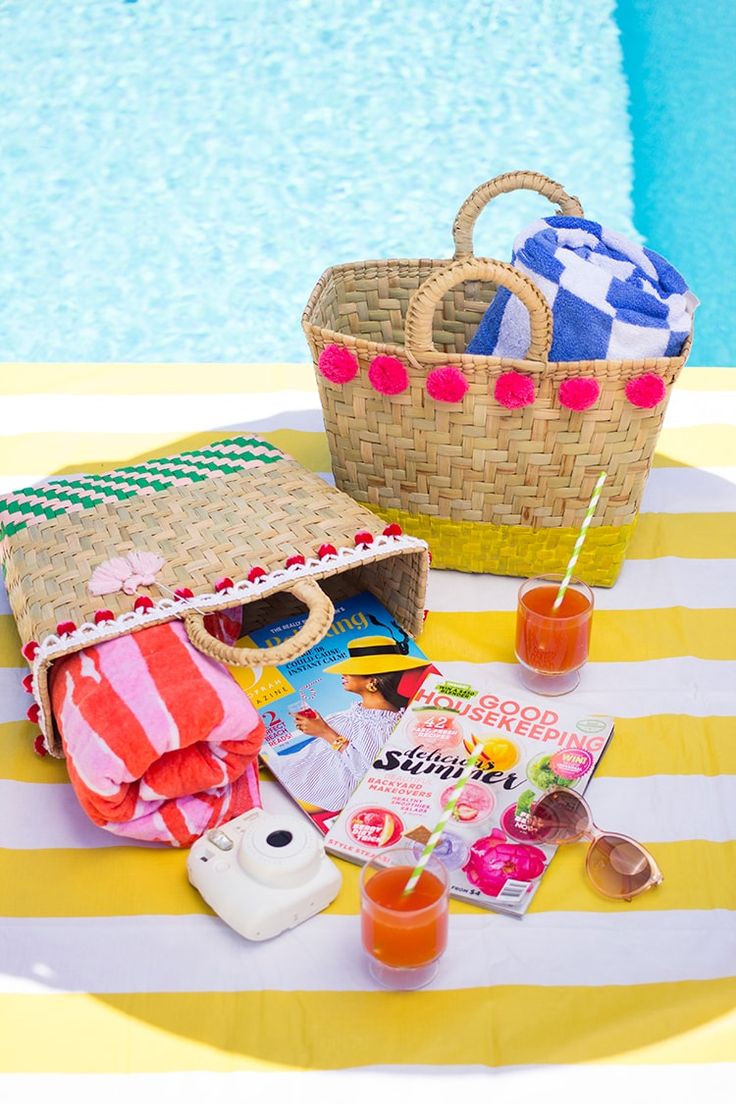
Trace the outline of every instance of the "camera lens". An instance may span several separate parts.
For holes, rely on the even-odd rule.
[[[293,837],[291,832],[287,830],[277,830],[270,833],[266,838],[266,842],[269,846],[277,848],[285,847],[292,841]]]

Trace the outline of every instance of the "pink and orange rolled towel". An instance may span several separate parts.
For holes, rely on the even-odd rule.
[[[93,646],[56,662],[51,674],[51,699],[54,716],[65,751],[70,779],[83,809],[94,823],[121,836],[188,847],[206,830],[255,806],[260,807],[257,760],[265,728],[249,700],[224,666],[195,650],[180,622],[170,622]]]

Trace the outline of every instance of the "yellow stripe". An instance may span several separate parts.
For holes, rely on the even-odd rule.
[[[0,364],[0,395],[41,394],[142,395],[163,394],[171,396],[186,394],[249,393],[276,392],[282,390],[316,390],[314,368],[307,362],[298,364],[149,364],[89,363],[73,364],[35,363],[24,368],[16,364]]]
[[[643,661],[651,659],[685,656],[723,660],[736,659],[736,618],[731,610],[703,610],[675,607],[664,609],[595,612],[590,657],[593,662]],[[448,613],[430,611],[417,644],[435,662],[454,660],[483,663],[492,661],[515,662],[514,653],[515,612]],[[19,651],[19,640],[12,617],[5,615],[0,618],[0,667],[18,668],[22,661]]]
[[[736,390],[736,371],[732,368],[718,368],[694,367],[686,366],[678,378],[676,385],[677,389],[683,389],[691,391],[714,391]]]
[[[599,775],[610,777],[638,777],[660,774],[693,774],[710,776],[736,774],[736,740],[734,736],[734,717],[696,717],[684,715],[662,715],[649,717],[616,719],[615,732],[598,769]]]
[[[698,610],[675,607],[664,609],[613,611],[597,610],[594,615],[590,659],[594,662],[640,661],[681,656],[723,660],[736,659],[736,617],[731,610]],[[516,614],[512,612],[484,612],[464,613],[430,612],[416,643],[435,662],[461,660],[478,663],[497,662],[515,662],[514,647]]]
[[[733,427],[727,424],[709,424],[674,428],[664,427],[660,434],[653,463],[655,467],[675,467],[679,466],[706,467],[734,465]]]
[[[183,436],[171,431],[163,431],[159,434],[78,434],[52,433],[19,435],[0,439],[0,475],[41,472],[59,475],[84,471],[93,474],[159,457],[199,448],[233,435],[222,430],[211,430]],[[288,453],[309,469],[317,471],[330,470],[329,452],[324,434],[296,431],[287,429],[256,433],[261,437]]]
[[[187,394],[248,393],[296,389],[315,390],[314,370],[305,352],[305,363],[183,364],[71,363],[0,363],[0,395],[37,394],[166,394],[170,395]],[[721,391],[736,390],[736,371],[731,368],[704,368],[686,367],[679,376],[676,386],[678,390],[699,391]]]
[[[736,551],[736,513],[672,514],[641,513],[626,555],[631,559],[649,559],[665,556],[697,559],[702,558],[731,559]]]
[[[49,756],[41,758],[34,751],[33,744],[38,732],[38,727],[26,721],[0,724],[0,778],[15,781],[38,783],[61,783],[68,782],[68,773],[64,761]],[[33,701],[29,696],[28,701]]]
[[[683,715],[654,715],[650,717],[620,719],[616,721],[615,737],[610,743],[598,771],[602,777],[640,777],[662,773],[671,774],[723,775],[736,774],[736,743],[733,717],[695,717]],[[49,757],[39,758],[33,750],[33,741],[39,730],[29,722],[0,724],[0,778],[27,783],[67,783],[68,777],[65,761]],[[261,779],[272,780],[272,775],[261,765]]]
[[[184,852],[166,849],[154,850],[122,846],[94,849],[0,850],[0,884],[11,887],[2,911],[9,916],[61,916],[180,915],[210,911],[187,881]],[[653,844],[651,849],[666,878],[664,885],[638,898],[636,908],[646,910],[723,908],[736,910],[736,841],[719,843],[695,840]],[[542,882],[532,907],[533,911],[625,912],[630,906],[601,897],[590,887],[584,874],[584,846],[562,847]],[[359,866],[340,861],[344,878],[342,890],[328,911],[337,915],[357,913]],[[477,907],[455,900],[450,904],[453,913],[478,915]]]
[[[7,475],[30,472],[56,473],[85,471],[94,472],[142,461],[153,456],[169,455],[187,449],[202,447],[227,435],[221,430],[211,430],[182,436],[169,429],[158,433],[111,434],[107,433],[54,433],[6,435],[0,443],[0,473]],[[699,466],[724,466],[734,463],[733,432],[732,426],[715,424],[662,430],[654,462],[656,467]],[[288,439],[312,437],[316,439],[311,446],[322,458],[313,470],[328,470],[330,466],[326,436],[321,433],[305,433],[289,430],[275,430],[258,434],[294,455],[293,448],[281,443],[286,433]]]
[[[571,1063],[695,1063],[732,1061],[734,1052],[736,982],[729,978],[629,986],[565,987],[496,986],[454,991],[429,991],[406,994],[375,992],[237,992],[126,994],[65,994],[0,996],[0,1028],[4,1044],[6,1072],[91,1073],[143,1073],[191,1070],[335,1069],[376,1065],[514,1065]]]

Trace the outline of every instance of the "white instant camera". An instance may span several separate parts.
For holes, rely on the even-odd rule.
[[[231,927],[246,939],[259,941],[271,938],[317,914],[333,901],[341,887],[341,874],[325,853],[323,843],[314,829],[300,818],[253,810],[209,831],[191,846],[187,862],[188,879],[215,912]]]

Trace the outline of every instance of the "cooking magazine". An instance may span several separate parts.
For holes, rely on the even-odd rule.
[[[550,786],[566,786],[583,793],[613,733],[612,717],[582,714],[573,697],[563,703],[525,696],[527,692],[496,682],[481,686],[452,683],[438,674],[428,674],[394,730],[325,837],[328,851],[359,863],[369,860],[378,849],[410,845],[418,859],[470,755],[481,742],[484,748],[435,851],[451,872],[451,896],[519,917],[526,911],[556,848],[536,842],[524,828],[533,802]]]

